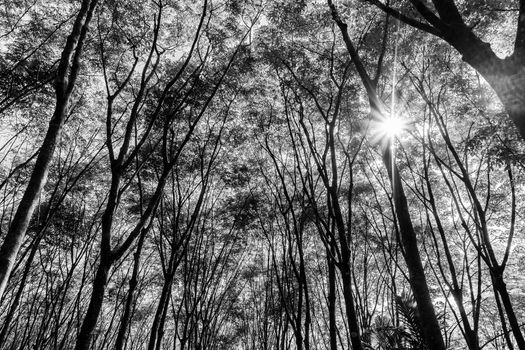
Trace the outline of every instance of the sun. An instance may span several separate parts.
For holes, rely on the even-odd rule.
[[[398,137],[407,129],[407,122],[397,114],[389,114],[384,117],[380,119],[375,121],[373,127],[374,139],[378,142],[382,142],[395,140]]]
[[[394,115],[395,116],[390,116],[383,121],[382,122],[380,126],[381,131],[386,135],[391,138],[399,136],[404,130],[406,126],[404,121],[400,118],[398,116]]]

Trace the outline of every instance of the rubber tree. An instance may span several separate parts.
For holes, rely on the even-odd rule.
[[[389,176],[391,183],[396,216],[400,230],[400,238],[402,247],[404,251],[403,255],[409,272],[409,280],[417,305],[418,310],[420,314],[423,331],[427,345],[430,350],[445,350],[446,348],[441,334],[440,327],[432,302],[425,273],[420,254],[417,237],[412,222],[405,193],[398,169],[393,160],[391,140],[387,140],[387,144],[383,151],[383,162]],[[376,86],[377,79],[372,79],[362,62],[358,53],[348,33],[348,26],[341,18],[334,4],[328,0],[328,4],[334,21],[340,30],[347,50],[354,64],[366,92],[371,110],[371,117],[379,123],[387,117],[388,109],[378,94]]]
[[[271,148],[266,138],[265,148],[273,164],[273,168],[279,180],[273,182],[265,175],[266,181],[275,201],[276,211],[280,214],[275,223],[276,229],[263,229],[270,246],[271,256],[279,293],[283,302],[283,308],[288,321],[292,328],[296,344],[296,350],[310,349],[310,333],[312,316],[310,296],[311,291],[309,285],[305,254],[306,247],[305,238],[306,225],[305,214],[307,210],[308,198],[302,185],[301,179],[288,173],[287,169],[281,165],[283,162]],[[281,242],[282,247],[279,252],[275,242]],[[290,121],[287,119],[288,129],[291,130]],[[276,239],[277,234],[281,236]],[[298,156],[293,156],[297,160]]]
[[[510,216],[508,234],[503,257],[499,258],[492,241],[489,222],[491,217],[487,213],[487,208],[483,206],[484,199],[480,197],[475,182],[468,170],[468,166],[461,157],[459,151],[453,144],[444,116],[437,105],[431,101],[424,88],[422,82],[418,81],[417,88],[428,107],[431,118],[435,123],[443,140],[454,161],[461,175],[459,179],[469,196],[474,214],[474,221],[476,225],[475,235],[468,227],[466,220],[462,217],[462,225],[469,237],[479,256],[485,263],[489,271],[495,292],[499,295],[510,325],[512,333],[520,349],[525,349],[525,340],[506,284],[504,275],[509,259],[516,227],[516,220],[517,202],[513,171],[510,165],[506,168],[510,192]],[[443,164],[447,164],[439,156],[431,140],[429,140],[429,150],[436,162],[444,179],[446,178]],[[455,205],[457,209],[461,208],[459,204],[458,195],[453,195]],[[456,193],[448,180],[446,184],[451,194]],[[474,341],[474,335],[472,335],[466,340],[470,343]],[[502,323],[506,322],[502,318]]]
[[[158,43],[163,17],[164,3],[157,3],[157,12],[154,23],[153,38],[146,61],[143,66],[138,89],[131,102],[132,106],[126,120],[120,116],[119,121],[124,121],[124,131],[122,136],[114,135],[115,123],[113,112],[113,102],[130,82],[138,60],[136,60],[126,79],[112,93],[107,82],[108,103],[106,117],[106,133],[111,175],[110,187],[105,209],[101,219],[101,239],[98,264],[96,271],[89,303],[76,342],[75,350],[86,350],[90,348],[92,339],[102,308],[105,293],[109,279],[111,268],[126,254],[143,231],[151,227],[150,223],[154,219],[167,182],[173,169],[178,163],[182,153],[193,135],[200,121],[208,110],[231,67],[251,28],[246,33],[225,63],[220,67],[215,79],[208,82],[206,88],[200,89],[201,75],[205,63],[207,63],[209,50],[201,56],[201,62],[194,70],[189,72],[190,62],[199,47],[201,35],[206,30],[205,20],[208,16],[208,1],[203,1],[202,10],[193,41],[180,68],[171,76],[163,86],[159,82],[151,83],[158,71],[161,48]],[[161,158],[161,168],[154,190],[145,207],[144,211],[136,221],[132,229],[123,237],[121,244],[112,246],[114,221],[123,193],[127,188],[125,174],[133,173],[130,169],[137,155],[142,153],[148,141],[152,141],[155,124],[159,130],[160,135],[153,142],[153,149],[160,148]],[[201,105],[193,109],[184,132],[174,132],[174,124],[178,118],[186,117],[183,113],[188,101],[197,92],[207,92]],[[151,111],[144,112],[141,108],[153,87],[158,89],[159,95],[154,102]],[[136,124],[144,117],[147,121],[141,135],[136,135]],[[180,98],[170,102],[171,93],[179,94]],[[181,139],[174,139],[174,135],[178,135]],[[121,148],[116,152],[118,143]]]
[[[89,28],[90,22],[98,0],[83,0],[70,33],[67,38],[59,63],[54,84],[56,98],[54,111],[34,165],[27,187],[24,192],[0,250],[0,303],[4,293],[19,250],[23,242],[24,238],[42,189],[46,182],[49,169],[57,143],[60,138],[62,128],[68,113],[68,106],[79,73],[82,51]]]
[[[342,198],[340,194],[341,183],[344,176],[340,170],[337,146],[339,142],[336,131],[341,115],[341,106],[348,77],[348,64],[340,81],[336,81],[333,77],[331,82],[336,89],[327,107],[323,106],[322,100],[308,85],[304,83],[289,64],[283,60],[282,63],[298,87],[290,92],[283,88],[281,93],[284,103],[284,111],[287,123],[288,135],[292,142],[295,163],[301,165],[297,167],[301,184],[300,192],[304,192],[307,201],[314,214],[316,225],[322,241],[328,251],[335,251],[332,257],[341,277],[346,319],[348,323],[348,336],[353,349],[359,350],[364,348],[361,327],[356,308],[353,280],[352,251],[351,241],[353,236],[351,219],[352,207],[352,201],[347,198]],[[317,115],[321,118],[325,128],[324,143],[317,143],[315,131],[311,128],[309,112],[306,105],[308,101],[312,101]],[[325,204],[320,204],[316,192],[318,188],[314,184],[320,182],[322,187],[326,192]],[[348,161],[349,177],[352,177],[353,162],[356,158],[353,154]],[[311,169],[317,169],[317,174],[313,175]],[[282,77],[281,85],[286,86]],[[359,152],[362,142],[355,152]],[[349,186],[354,186],[351,179]],[[297,132],[302,136],[294,136]],[[344,203],[349,203],[346,209]],[[300,94],[305,93],[305,98]],[[350,187],[349,193],[353,192]]]
[[[50,192],[49,198],[40,215],[38,226],[36,228],[27,252],[22,251],[20,260],[24,262],[24,266],[20,273],[21,277],[17,282],[16,292],[13,292],[9,299],[9,310],[3,320],[3,324],[0,330],[0,344],[6,344],[8,337],[13,337],[10,333],[12,321],[16,322],[20,318],[21,304],[23,292],[27,289],[31,274],[35,274],[33,265],[38,253],[41,248],[40,244],[49,231],[55,216],[60,213],[60,209],[74,190],[77,185],[89,171],[99,157],[100,149],[93,155],[89,155],[87,159],[80,158],[73,162],[70,157],[74,152],[75,147],[71,147],[65,160],[57,159],[60,169],[54,180],[53,188]],[[81,170],[77,174],[74,168],[82,166]],[[37,318],[36,313],[32,317]],[[22,258],[27,254],[27,258]],[[15,337],[16,341],[20,340]],[[85,165],[80,162],[85,162]]]
[[[173,284],[175,280],[178,269],[188,253],[190,242],[199,225],[199,220],[203,220],[205,207],[215,162],[220,152],[220,140],[229,111],[229,105],[224,113],[224,117],[215,137],[208,135],[208,139],[199,154],[200,158],[200,177],[196,176],[188,183],[182,183],[178,169],[174,169],[173,173],[170,177],[169,192],[170,200],[163,200],[157,218],[161,239],[159,243],[159,254],[162,265],[163,284],[151,327],[147,350],[161,349],[167,319],[167,315],[172,297]],[[184,219],[182,213],[188,211],[188,218]],[[208,146],[213,150],[207,150]],[[207,152],[211,154],[206,157]]]

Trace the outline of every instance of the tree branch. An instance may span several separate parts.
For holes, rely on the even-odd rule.
[[[441,37],[442,35],[440,30],[433,26],[419,21],[403,14],[397,10],[391,7],[384,4],[378,0],[365,0],[368,2],[376,6],[376,7],[389,14],[393,17],[411,26],[436,36]],[[435,19],[438,21],[440,20],[434,14]],[[430,10],[427,9],[429,13],[433,15]]]

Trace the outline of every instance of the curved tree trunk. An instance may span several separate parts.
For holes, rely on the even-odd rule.
[[[525,141],[525,57],[517,51],[510,56],[504,59],[499,58],[494,52],[489,44],[479,39],[468,27],[462,27],[459,29],[454,29],[453,33],[445,35],[445,40],[460,53],[464,61],[477,71],[487,82],[491,86],[503,105],[510,118],[516,127],[522,139]]]

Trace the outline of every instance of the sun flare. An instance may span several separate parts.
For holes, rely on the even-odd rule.
[[[379,142],[389,141],[393,140],[398,137],[407,129],[407,125],[406,121],[396,114],[392,115],[389,114],[384,118],[375,122],[374,133],[374,139]]]
[[[389,115],[385,120],[381,121],[380,126],[380,132],[390,138],[398,137],[405,129],[406,125],[405,121],[396,115]]]

